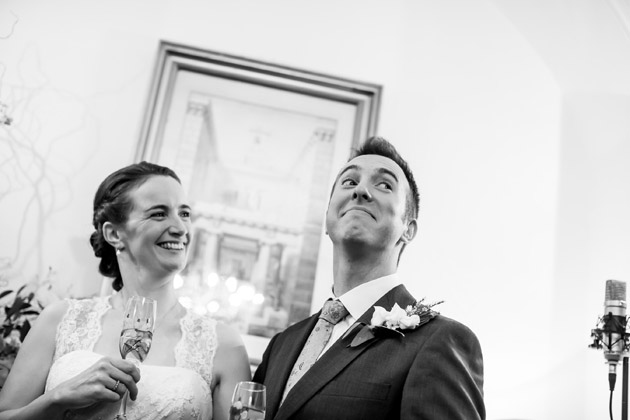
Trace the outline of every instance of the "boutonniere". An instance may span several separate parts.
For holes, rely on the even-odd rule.
[[[397,303],[388,311],[384,308],[379,306],[375,306],[373,315],[370,324],[363,324],[362,328],[352,340],[350,347],[355,347],[364,343],[377,337],[404,337],[403,330],[413,330],[425,324],[437,316],[439,313],[431,308],[444,302],[442,301],[429,304],[424,304],[424,298],[409,306],[403,310]]]

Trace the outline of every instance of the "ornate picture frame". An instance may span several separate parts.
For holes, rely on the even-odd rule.
[[[376,132],[382,90],[381,86],[259,61],[161,40],[135,160],[145,160],[168,166],[176,171],[188,193],[193,209],[194,238],[189,251],[189,263],[176,284],[182,303],[200,313],[208,313],[234,326],[242,333],[253,365],[258,363],[271,336],[312,313],[312,308],[321,306],[332,284],[329,262],[322,262],[319,249],[324,246],[324,218],[329,194],[336,172],[348,158],[352,148]]]

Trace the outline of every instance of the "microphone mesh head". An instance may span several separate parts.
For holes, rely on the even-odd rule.
[[[626,282],[615,280],[607,280],[606,283],[605,300],[608,301],[614,300],[621,301],[626,301]]]

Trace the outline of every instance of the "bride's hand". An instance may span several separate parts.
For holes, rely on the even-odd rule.
[[[67,409],[77,409],[87,407],[99,402],[114,402],[119,400],[128,389],[131,400],[135,400],[138,392],[136,384],[140,379],[140,372],[134,364],[126,360],[104,357],[89,368],[69,380],[62,383],[51,391],[54,404]]]

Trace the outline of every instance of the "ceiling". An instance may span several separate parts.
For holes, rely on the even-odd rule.
[[[532,46],[538,53],[550,69],[562,91],[566,93],[582,93],[630,95],[630,0],[491,0]]]

